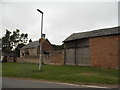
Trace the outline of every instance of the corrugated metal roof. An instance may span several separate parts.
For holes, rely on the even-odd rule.
[[[120,34],[120,29],[119,31],[120,27],[115,27],[113,28],[108,28],[97,30],[86,32],[78,33],[74,33],[64,40],[63,42],[74,40],[78,39],[89,38],[101,36],[111,35]]]
[[[27,45],[21,48],[21,49],[34,48],[38,46],[39,46],[39,41],[34,41],[27,44]]]

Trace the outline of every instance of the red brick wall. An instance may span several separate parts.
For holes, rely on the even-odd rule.
[[[64,50],[56,50],[58,51],[54,51],[47,55],[44,54],[43,57],[44,63],[47,64],[55,64],[60,65],[64,64]],[[38,65],[39,61],[38,63],[39,59],[39,55],[37,56],[28,56],[22,57],[17,59],[17,62],[21,62],[21,63],[25,62],[30,63],[37,63]]]
[[[50,42],[47,40],[45,41],[44,42],[42,47],[44,51],[54,51],[54,49]]]
[[[107,36],[92,38],[89,39],[90,53],[90,57],[91,65],[94,66],[98,67],[111,68],[118,68],[118,57],[119,55],[120,56],[119,54],[118,56],[118,37],[120,38],[120,34],[119,36],[117,35],[115,36]]]
[[[64,64],[64,51],[62,50],[56,50],[58,51],[54,51],[49,54],[50,55],[45,57],[46,63],[48,61],[49,64],[60,64],[58,65]]]
[[[120,36],[119,34],[118,41],[118,66],[120,70]]]
[[[49,57],[51,58],[49,58],[50,62],[48,63],[53,64],[64,64],[64,50],[59,50],[52,52]]]

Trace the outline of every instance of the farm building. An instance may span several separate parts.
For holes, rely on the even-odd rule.
[[[42,46],[43,50],[42,49],[43,53],[43,56],[42,54],[44,64],[64,64],[64,51],[62,50],[55,50],[53,45],[50,43],[48,39],[46,39],[43,44]],[[31,42],[29,43],[25,46],[20,49],[20,58],[17,59],[17,62],[22,62],[35,63],[39,63],[38,60],[39,62],[40,49],[40,45],[39,41],[33,41],[35,42]]]
[[[78,33],[74,33],[67,38],[63,41],[64,43],[64,63],[67,64],[74,65],[91,66],[101,67],[110,68],[118,68],[119,63],[120,59],[120,27],[112,27],[114,28],[109,28],[97,30],[86,32]]]
[[[35,56],[39,56],[40,52],[40,45],[39,41],[32,41],[34,42],[30,42],[25,46],[20,49],[20,57],[26,57]],[[49,54],[51,51],[55,50],[54,49],[48,39],[46,39],[43,44],[42,46],[43,50],[43,53],[47,54],[45,53]]]

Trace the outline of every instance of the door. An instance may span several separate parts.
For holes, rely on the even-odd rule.
[[[76,63],[77,65],[86,66],[90,66],[89,53],[89,47],[83,47],[81,48],[77,48],[76,51]]]
[[[75,49],[66,49],[66,54],[65,61],[66,59],[66,64],[73,65],[75,64]]]

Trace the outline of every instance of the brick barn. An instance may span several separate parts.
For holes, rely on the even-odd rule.
[[[42,55],[44,64],[53,64],[60,65],[64,64],[64,51],[62,50],[55,50],[53,46],[49,41],[50,40],[46,39],[42,46],[43,55],[42,53]],[[35,42],[31,42],[29,43],[25,46],[20,49],[20,58],[17,59],[17,62],[20,62],[25,63],[23,62],[28,63],[37,63],[38,65],[39,61],[40,50],[40,46],[39,41],[33,41]]]
[[[20,49],[20,57],[31,57],[29,56],[33,57],[36,56],[34,57],[39,56],[40,52],[40,45],[39,41],[34,41],[29,43],[28,44]],[[49,41],[50,40],[46,39],[43,44],[42,46],[43,50],[43,53],[48,54],[52,51],[54,51],[54,49],[52,45]]]
[[[93,66],[107,68],[118,68],[118,66],[120,63],[117,61],[120,61],[120,31],[120,27],[112,27],[114,28],[109,28],[97,30],[86,32],[78,33],[74,33],[67,38],[63,41],[64,43],[64,63],[67,64],[74,65],[89,66]]]

